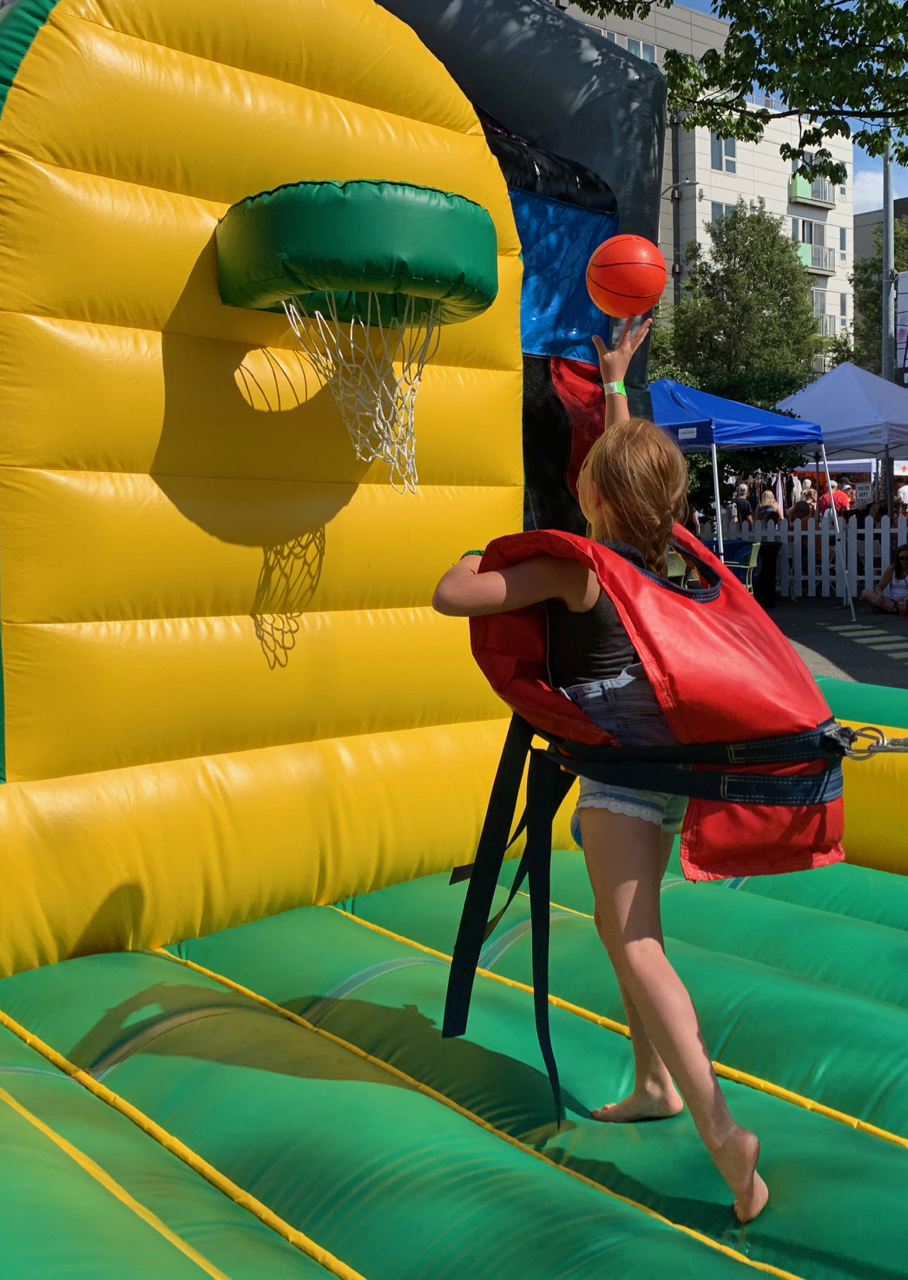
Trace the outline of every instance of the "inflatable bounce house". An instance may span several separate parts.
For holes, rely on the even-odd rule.
[[[472,858],[509,716],[471,660],[466,622],[432,613],[432,587],[461,552],[529,523],[572,528],[570,477],[597,403],[582,315],[547,317],[544,275],[567,243],[606,228],[654,234],[662,124],[659,74],[539,0],[375,5],[372,0],[13,0],[0,11],[0,579],[4,782],[0,798],[0,1274],[15,1280],[335,1277],[374,1280],[783,1276],[817,1280],[884,1280],[904,1273],[908,1246],[908,861],[904,831],[905,756],[845,764],[847,863],[800,874],[687,884],[673,861],[663,889],[667,949],[694,998],[736,1117],[760,1134],[770,1207],[742,1228],[685,1112],[659,1125],[597,1125],[589,1110],[627,1089],[633,1066],[619,995],[594,928],[589,888],[563,812],[554,832],[550,1003],[567,1119],[558,1126],[534,1031],[527,901],[521,894],[483,951],[466,1037],[440,1037],[449,962],[464,894],[449,872]],[[908,726],[908,694],[826,682],[833,711],[856,721]],[[346,341],[344,389],[325,350],[306,353],[318,291],[334,294],[331,340]],[[376,415],[404,420],[416,404],[416,441],[369,442]],[[358,296],[381,295],[371,322],[357,330]],[[402,235],[411,249],[404,272],[393,248]]]

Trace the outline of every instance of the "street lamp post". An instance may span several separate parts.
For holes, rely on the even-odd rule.
[[[883,165],[882,285],[882,333],[881,372],[884,379],[894,382],[895,376],[894,360],[895,352],[895,295],[896,277],[894,267],[894,213],[892,156],[891,143],[886,140]],[[892,461],[887,441],[883,462],[884,480],[888,514],[891,520],[893,513],[893,488]]]
[[[663,189],[661,196],[670,190],[672,203],[672,257],[673,301],[676,306],[681,302],[681,216],[680,205],[682,197],[682,188],[695,185],[694,180],[690,178],[681,180],[678,176],[680,168],[680,119],[676,112],[672,117],[672,168],[674,181]]]

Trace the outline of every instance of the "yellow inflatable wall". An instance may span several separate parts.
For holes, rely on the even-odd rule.
[[[324,902],[457,864],[473,847],[507,721],[470,657],[465,623],[436,616],[428,606],[436,577],[464,550],[522,525],[520,251],[504,182],[468,101],[408,27],[366,0],[63,0],[43,6],[0,115],[0,386],[3,408],[0,513],[3,689],[7,786],[0,788],[0,974],[88,951],[159,945],[302,904]],[[218,219],[239,198],[292,180],[378,178],[445,188],[488,208],[499,235],[500,297],[481,319],[446,329],[417,401],[418,494],[403,497],[389,487],[386,467],[357,462],[330,392],[313,378],[282,316],[224,307],[217,293],[214,233]]]

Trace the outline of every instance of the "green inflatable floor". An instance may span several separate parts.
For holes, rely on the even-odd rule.
[[[844,865],[795,875],[687,884],[674,855],[661,889],[667,951],[691,990],[733,1113],[759,1134],[771,1200],[761,1218],[742,1228],[686,1112],[669,1121],[618,1127],[595,1122],[590,1110],[627,1092],[634,1068],[616,984],[595,930],[582,852],[553,854],[550,1013],[568,1115],[559,1130],[533,1024],[528,899],[521,893],[484,949],[466,1036],[440,1038],[449,963],[465,889],[433,876],[326,907],[297,910],[156,952],[90,956],[0,981],[0,1132],[0,1272],[20,1280],[208,1276],[230,1280],[335,1274],[346,1280],[585,1280],[711,1280],[753,1272],[808,1280],[892,1280],[905,1274],[908,1255],[908,879]],[[827,682],[836,713],[873,720],[865,700],[844,682]],[[108,1105],[52,1062],[53,1050],[111,1092]],[[515,864],[507,864],[498,893],[503,903]]]
[[[713,885],[685,886],[669,871],[664,888],[667,947],[694,994],[712,1053],[723,1065],[759,1078],[764,1086],[723,1082],[736,1117],[759,1133],[772,1200],[759,1220],[742,1229],[686,1114],[659,1124],[610,1127],[591,1120],[590,1109],[628,1090],[633,1069],[628,1040],[587,1016],[623,1017],[610,971],[590,917],[580,854],[554,855],[552,990],[576,1008],[552,1007],[553,1036],[565,1090],[568,1120],[558,1132],[533,1026],[529,968],[526,898],[518,897],[483,957],[491,975],[477,980],[467,1037],[443,1042],[440,1033],[449,955],[464,892],[435,876],[330,907],[295,911],[183,944],[175,953],[90,956],[0,982],[0,1009],[143,1112],[324,1249],[365,1277],[532,1276],[704,1277],[739,1274],[748,1261],[804,1278],[889,1277],[903,1273],[908,1237],[904,1200],[908,1128],[904,930]],[[5,1090],[96,1162],[227,1276],[311,1274],[316,1266],[133,1126],[7,1034],[1,1041]],[[22,1276],[54,1275],[54,1251],[72,1239],[87,1258],[104,1238],[95,1275],[115,1275],[122,1241],[149,1235],[140,1263],[160,1276],[200,1270],[7,1107],[30,1176],[50,1178],[43,1201],[30,1199],[27,1179],[5,1226],[28,1264]],[[227,978],[304,1019],[297,1023],[179,959]],[[851,1118],[838,1120],[778,1096],[787,1089]],[[45,1232],[37,1258],[30,1246],[50,1206],[63,1238]],[[176,1256],[162,1271],[161,1248]],[[891,1135],[856,1129],[859,1120]]]

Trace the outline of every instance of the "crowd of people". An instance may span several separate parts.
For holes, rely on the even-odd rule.
[[[790,521],[820,518],[833,507],[838,515],[845,518],[855,515],[862,517],[870,516],[875,522],[886,512],[886,502],[882,501],[859,505],[855,502],[855,487],[847,480],[840,485],[836,480],[831,480],[827,489],[820,493],[809,476],[803,480],[793,472],[779,487],[783,492],[781,502],[777,492],[765,485],[765,478],[751,475],[737,479],[729,513],[742,532],[745,528],[752,529],[755,522],[779,521],[784,518]],[[893,516],[908,515],[908,482],[904,482],[894,493]]]
[[[820,494],[809,477],[803,481],[795,472],[776,482],[776,491],[759,482],[765,478],[751,475],[737,478],[729,513],[741,536],[753,530],[755,523],[780,522],[783,518],[792,523],[822,518],[831,508],[842,518],[871,518],[876,526],[888,507],[884,500],[857,507],[854,488],[850,482],[829,481],[828,487]],[[879,580],[873,589],[861,591],[861,597],[877,612],[908,616],[908,545],[897,548],[893,563],[882,569]],[[908,481],[900,485],[893,495],[893,515],[908,515]],[[874,559],[877,564],[882,558],[882,545],[874,539]],[[735,537],[735,529],[729,529],[729,535]],[[780,503],[779,490],[784,498]]]

